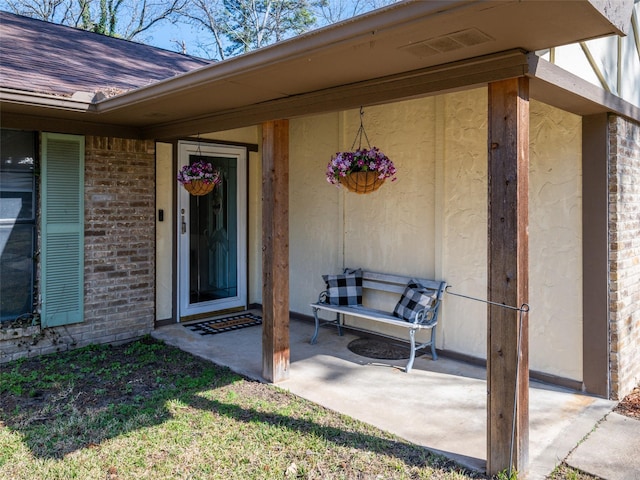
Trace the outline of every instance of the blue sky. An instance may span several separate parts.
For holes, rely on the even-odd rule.
[[[179,24],[172,24],[168,22],[164,22],[161,26],[155,28],[146,35],[139,39],[139,41],[161,48],[173,51],[179,51],[176,41],[185,41],[187,48],[187,54],[195,56],[203,56],[203,51],[197,46],[208,40],[206,34],[202,32],[197,32],[192,26],[183,23]]]
[[[171,24],[170,22],[162,22],[159,26],[136,39],[137,41],[173,51],[179,51],[178,42],[184,41],[187,48],[186,54],[210,58],[215,57],[215,50],[212,50],[213,40],[212,34],[198,30],[186,23]],[[335,19],[340,18],[348,18],[354,15],[369,11],[374,8],[393,3],[399,0],[329,0],[328,5],[332,12],[331,16]],[[319,26],[326,22],[321,15],[318,15]],[[211,49],[207,54],[205,48]]]

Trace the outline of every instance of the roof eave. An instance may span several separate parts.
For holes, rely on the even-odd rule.
[[[516,5],[521,3],[514,0],[496,3],[479,0],[445,0],[432,2],[414,1],[401,2],[379,10],[237,57],[233,58],[101,101],[96,104],[96,114],[123,115],[135,107],[139,112],[149,109],[149,118],[145,122],[147,127],[163,123],[157,107],[172,99],[187,95],[206,95],[206,88],[233,91],[234,87],[244,85],[248,88],[264,88],[263,102],[313,92],[302,85],[262,84],[258,86],[243,82],[246,77],[277,68],[281,72],[288,72],[294,65],[298,69],[304,59],[313,65],[315,55],[322,55],[348,47],[350,52],[355,52],[359,46],[374,43],[387,32],[405,29],[417,24],[427,18],[436,22],[438,18],[454,18],[467,17],[499,9],[500,5]],[[625,8],[613,8],[608,0],[582,0],[576,3],[578,9],[583,13],[591,9],[589,29],[575,34],[564,33],[562,39],[568,43],[622,32],[618,26],[622,11],[626,12],[628,6],[633,4],[633,0],[616,1]],[[194,118],[204,114],[183,110],[181,119]],[[332,78],[334,86],[348,84],[349,80]],[[234,108],[245,109],[253,103],[239,104]],[[337,73],[324,71],[324,75],[332,75],[336,78]],[[220,111],[219,106],[212,104],[212,110]],[[538,37],[545,38],[544,27]],[[524,0],[524,3],[536,4],[530,0]],[[336,62],[349,61],[346,57]]]
[[[89,96],[82,94],[69,97],[64,97],[52,95],[0,87],[0,102],[3,104],[8,104],[37,107],[41,108],[70,111],[73,112],[86,112],[95,111],[95,106],[92,100]]]

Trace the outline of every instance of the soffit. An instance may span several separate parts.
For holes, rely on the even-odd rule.
[[[401,76],[410,77],[413,72],[424,72],[439,66],[467,64],[473,72],[477,69],[475,58],[491,58],[498,53],[517,49],[528,52],[620,32],[589,0],[569,1],[477,1],[414,1],[404,2],[238,57],[221,62],[87,106],[84,111],[60,110],[60,117],[75,119],[91,115],[93,121],[142,129],[148,136],[193,134],[199,132],[198,120],[218,119],[211,125],[229,128],[252,124],[284,114],[289,117],[310,113],[303,100],[314,97],[325,98],[332,90],[367,85],[370,90],[372,84]],[[343,96],[336,101],[314,107],[313,112],[352,107],[355,97]],[[419,89],[407,91],[398,88],[377,101],[391,101],[421,94]],[[16,103],[3,111],[37,114],[38,104]],[[269,117],[269,105],[293,104]],[[497,72],[504,77],[526,74],[526,70]],[[446,81],[437,86],[442,92],[447,90]],[[376,103],[376,97],[363,96],[370,103]],[[433,85],[421,93],[433,93]]]

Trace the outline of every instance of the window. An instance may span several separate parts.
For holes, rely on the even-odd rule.
[[[34,256],[36,228],[36,191],[35,182],[36,144],[37,138],[35,132],[1,129],[0,140],[0,321],[14,320],[19,316],[33,312],[34,284]]]

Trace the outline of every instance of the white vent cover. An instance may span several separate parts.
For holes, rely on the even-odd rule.
[[[485,43],[494,40],[490,36],[481,31],[476,28],[471,28],[432,38],[400,47],[400,49],[407,52],[422,58],[440,53],[444,53]]]

